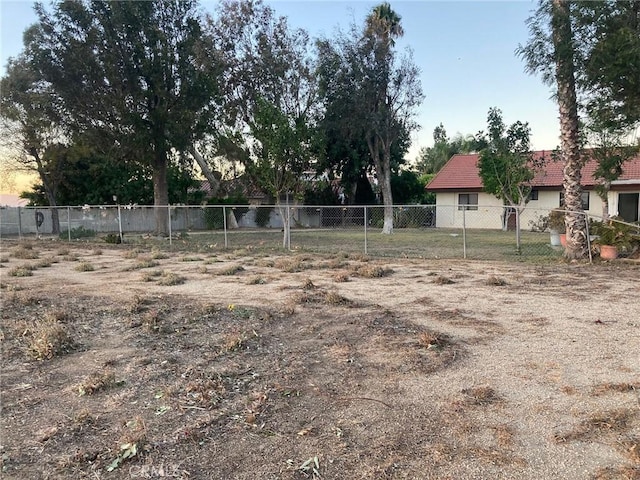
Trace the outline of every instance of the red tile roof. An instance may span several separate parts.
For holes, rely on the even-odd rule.
[[[459,154],[452,157],[436,175],[426,187],[427,191],[460,191],[469,190],[480,191],[483,187],[477,164],[479,158],[479,154]],[[545,171],[539,173],[532,183],[535,188],[561,188],[563,183],[563,165],[561,161],[553,159],[551,150],[534,152],[535,157],[546,157]],[[623,164],[623,173],[618,180],[634,180],[640,182],[640,155]],[[582,186],[588,188],[593,188],[596,183],[593,176],[596,166],[596,160],[589,160],[582,169]]]

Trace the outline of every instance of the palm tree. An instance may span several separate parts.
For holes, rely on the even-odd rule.
[[[554,51],[555,69],[561,133],[561,150],[564,163],[563,177],[565,207],[568,211],[565,220],[567,232],[567,244],[565,252],[565,256],[570,259],[578,259],[585,258],[588,253],[588,242],[586,236],[586,218],[582,206],[581,196],[582,192],[581,179],[581,170],[583,163],[579,138],[579,125],[575,78],[575,66],[574,62],[575,54],[570,12],[570,6],[568,0],[552,0],[551,21],[552,36]]]
[[[384,205],[384,223],[382,232],[390,235],[393,231],[393,202],[391,188],[391,145],[395,138],[390,133],[395,120],[390,108],[388,95],[391,78],[390,73],[392,65],[391,49],[395,43],[395,38],[404,35],[400,23],[401,17],[392,10],[389,3],[382,3],[374,8],[366,20],[365,34],[371,42],[375,65],[375,97],[370,107],[370,113],[372,122],[367,135],[367,144],[375,166]]]
[[[404,32],[400,23],[401,18],[396,12],[392,10],[389,3],[382,3],[374,8],[366,20],[367,29],[366,32],[380,39],[382,44],[388,48],[395,45],[395,38],[403,36]]]

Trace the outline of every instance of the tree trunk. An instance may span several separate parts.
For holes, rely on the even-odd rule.
[[[152,176],[154,189],[154,209],[156,225],[156,234],[162,236],[168,236],[168,224],[169,218],[168,211],[169,199],[168,195],[167,164],[166,152],[156,152],[153,164],[153,172]]]
[[[290,219],[288,214],[289,210],[288,205],[283,206],[279,199],[278,199],[277,203],[277,207],[283,222],[283,248],[286,249],[290,246]]]
[[[216,197],[218,193],[220,186],[220,182],[215,176],[204,158],[196,150],[195,146],[191,146],[189,151],[193,157],[200,168],[203,174],[209,183],[211,190],[211,196]]]
[[[52,234],[56,235],[60,235],[59,213],[57,207],[57,202],[54,190],[51,184],[50,178],[44,168],[38,152],[34,149],[30,152],[35,160],[38,174],[42,183],[50,208],[52,223]]]
[[[377,136],[373,140],[367,137],[367,141],[371,155],[373,159],[376,170],[379,186],[382,196],[384,208],[384,220],[382,234],[393,234],[393,201],[391,187],[390,154],[390,144],[384,146],[382,154],[383,158],[380,158],[380,141]]]
[[[565,207],[568,212],[564,219],[567,229],[567,245],[565,251],[565,257],[569,259],[581,259],[586,257],[588,253],[588,245],[586,235],[586,219],[582,208],[581,195],[582,191],[581,180],[581,170],[582,164],[579,142],[579,126],[577,108],[574,68],[574,51],[569,2],[565,0],[553,0],[552,31],[555,54],[557,91],[561,132],[561,150],[564,163],[563,178]]]

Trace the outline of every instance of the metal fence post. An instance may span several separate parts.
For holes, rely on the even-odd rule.
[[[68,242],[71,242],[71,213],[70,206],[68,206],[67,209],[67,215],[68,235]]]
[[[586,233],[586,237],[589,255],[589,263],[592,264],[593,262],[593,258],[591,244],[590,236],[589,221],[589,216],[585,211],[584,216],[585,214]]]
[[[224,242],[225,248],[228,248],[227,226],[226,208],[225,206],[222,207],[223,211],[223,224],[224,238]]]
[[[170,205],[167,206],[168,212],[168,223],[169,237],[169,241],[170,247],[172,244],[172,234],[171,215],[171,209]]]
[[[521,238],[520,225],[520,221],[519,208],[517,207],[515,208],[516,222],[516,249],[518,254],[521,254]]]
[[[117,205],[118,219],[118,224],[120,240],[120,243],[124,243],[122,228],[121,214],[121,210],[119,202]]]
[[[462,221],[463,233],[463,258],[465,259],[467,258],[467,254],[466,249],[467,251],[466,238],[466,213],[467,207],[465,204],[462,209],[462,217],[463,223]]]
[[[19,206],[17,207],[18,213],[18,229],[19,239],[22,240],[22,232],[21,213],[21,207]]]
[[[365,204],[364,209],[364,254],[367,255],[368,253],[368,248],[367,229],[368,224],[367,217],[367,207]]]
[[[286,226],[285,226],[287,233],[287,249],[291,251],[291,230],[290,226],[291,222],[291,216],[290,209],[288,191],[287,194],[287,207],[286,211],[287,217]]]

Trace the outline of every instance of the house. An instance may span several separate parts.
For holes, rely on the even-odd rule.
[[[460,154],[452,157],[426,186],[426,190],[436,194],[436,227],[461,227],[463,223],[469,228],[502,228],[505,219],[502,201],[491,194],[484,192],[478,168],[479,154]],[[532,190],[529,202],[521,215],[520,223],[523,229],[535,223],[551,209],[563,206],[563,165],[561,161],[553,159],[550,151],[538,151],[533,154],[546,159],[544,170],[540,172],[532,182]],[[640,215],[640,155],[623,164],[623,174],[612,183],[608,198],[610,215],[618,215],[630,222],[638,222]],[[596,160],[589,160],[582,169],[583,209],[591,215],[602,216],[602,202],[595,189],[597,183],[593,176],[596,166]]]

